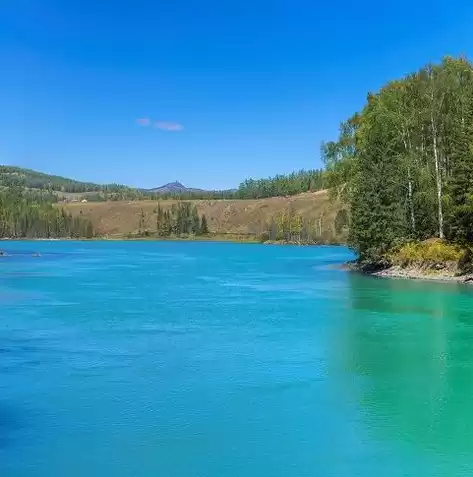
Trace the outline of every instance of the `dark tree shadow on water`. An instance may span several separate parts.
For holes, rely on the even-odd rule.
[[[357,403],[369,433],[390,442],[403,442],[419,450],[433,452],[443,456],[463,456],[471,453],[471,438],[473,431],[473,407],[470,402],[473,391],[473,295],[471,289],[463,285],[397,280],[382,280],[352,275],[350,279],[343,324],[335,338],[334,349],[342,349],[340,366],[345,372],[340,374],[343,393]]]

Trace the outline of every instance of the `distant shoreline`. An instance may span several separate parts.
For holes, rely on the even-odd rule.
[[[58,242],[65,241],[100,242],[127,241],[125,242],[181,242],[209,242],[213,241],[243,243],[261,243],[260,241],[248,239],[226,238],[221,236],[215,237],[211,236],[207,237],[180,238],[176,237],[169,238],[165,237],[132,237],[132,238],[124,236],[110,236],[108,237],[101,237],[87,238],[83,237],[73,238],[69,237],[53,238],[0,238],[0,242]]]
[[[145,236],[135,236],[131,237],[126,235],[100,236],[91,238],[72,238],[68,237],[54,238],[0,238],[0,242],[21,241],[49,241],[53,242],[64,241],[101,241],[105,242],[110,241],[149,242],[218,242],[241,243],[246,243],[266,245],[284,245],[307,246],[321,246],[325,245],[338,246],[343,246],[346,244],[338,243],[301,243],[282,240],[274,240],[262,241],[257,238],[244,235],[216,234],[209,234],[209,235],[182,237],[173,236],[167,237]]]
[[[342,246],[345,244],[332,243],[334,244],[316,243],[301,243],[282,241],[269,241],[263,242],[257,239],[249,238],[226,237],[219,235],[214,236],[201,236],[189,238],[183,237],[135,237],[117,236],[105,237],[83,238],[72,238],[68,237],[56,238],[1,238],[0,242],[59,242],[63,241],[100,242],[116,242],[120,241],[129,242],[222,242],[248,244],[273,245],[311,246],[323,246],[327,245],[334,246]]]

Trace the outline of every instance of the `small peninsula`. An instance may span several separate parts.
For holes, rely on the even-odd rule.
[[[473,66],[467,59],[446,57],[438,64],[429,64],[403,78],[389,82],[379,92],[369,93],[364,108],[341,124],[339,139],[323,144],[322,150],[327,166],[327,182],[333,196],[339,198],[346,206],[349,217],[348,245],[356,251],[359,257],[354,267],[362,271],[382,276],[468,280],[472,269],[473,219]]]

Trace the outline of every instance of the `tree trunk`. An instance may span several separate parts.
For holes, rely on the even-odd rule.
[[[437,191],[438,213],[439,239],[444,239],[443,215],[442,200],[442,180],[440,166],[439,162],[440,160],[437,141],[437,132],[434,121],[433,114],[431,114],[431,123],[433,138],[433,147],[435,166],[436,177]]]
[[[408,167],[408,196],[410,212],[411,228],[413,234],[415,234],[416,230],[415,214],[414,213],[413,194],[412,181],[411,176],[410,167]]]
[[[407,169],[408,191],[408,198],[409,208],[411,227],[411,232],[414,234],[416,230],[416,226],[414,210],[413,197],[413,189],[411,173],[411,168],[409,162],[413,156],[411,153],[412,147],[409,133],[406,134],[403,130],[403,140],[406,153],[407,157]]]

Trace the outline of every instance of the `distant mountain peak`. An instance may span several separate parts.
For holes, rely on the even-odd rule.
[[[163,186],[160,187],[175,187],[179,188],[186,189],[186,188],[183,184],[176,180],[176,181],[166,184]]]
[[[188,192],[199,191],[199,189],[196,189],[188,188],[185,186],[180,182],[176,180],[176,181],[168,183],[156,188],[146,190],[149,192],[158,193],[173,193]]]

